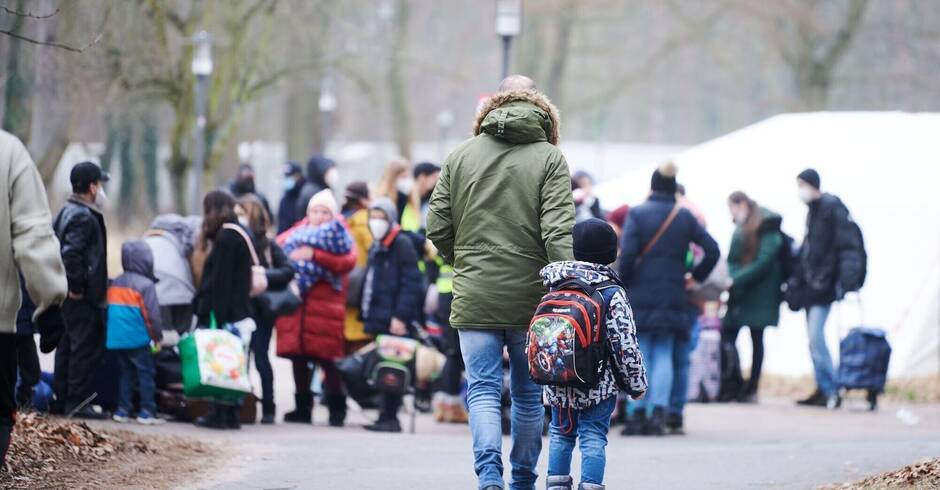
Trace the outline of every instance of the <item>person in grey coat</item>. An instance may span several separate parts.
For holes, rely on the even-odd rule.
[[[174,214],[168,214],[155,217],[143,239],[152,250],[154,261],[154,275],[158,280],[156,288],[165,330],[174,330],[180,335],[191,328],[193,314],[192,303],[196,291],[189,258],[192,253],[201,220],[198,216],[184,217]]]

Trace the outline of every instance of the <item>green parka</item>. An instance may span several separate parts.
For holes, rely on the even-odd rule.
[[[724,325],[733,326],[766,327],[778,325],[782,297],[780,288],[783,281],[779,250],[783,243],[780,227],[782,219],[780,215],[763,208],[758,208],[763,220],[758,229],[759,239],[756,257],[750,263],[742,264],[743,238],[740,226],[736,229],[733,235],[727,260],[730,275],[734,282],[730,292],[726,315],[723,320]]]
[[[451,324],[454,328],[526,328],[541,296],[546,292],[539,275],[540,269],[551,262],[573,259],[571,232],[575,215],[568,165],[557,146],[559,125],[556,110],[544,96],[533,91],[512,91],[495,94],[482,109],[474,126],[474,137],[463,143],[447,157],[429,206],[427,236],[438,249],[445,261],[455,268]]]

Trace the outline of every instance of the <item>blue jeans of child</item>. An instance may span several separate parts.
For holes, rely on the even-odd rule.
[[[682,415],[687,400],[688,386],[688,380],[690,364],[690,355],[697,345],[701,327],[698,321],[696,312],[693,316],[693,325],[688,337],[677,337],[674,342],[673,353],[673,359],[674,379],[670,397],[668,413],[675,415]]]
[[[503,475],[501,414],[501,403],[503,383],[503,349],[507,348],[509,355],[511,410],[511,432],[513,444],[509,458],[512,468],[509,489],[534,489],[537,477],[536,466],[541,449],[544,409],[541,400],[541,387],[531,381],[528,374],[528,363],[525,351],[526,329],[459,329],[460,346],[466,369],[470,426],[473,441],[474,465],[480,489],[492,485],[504,488]]]
[[[674,374],[673,365],[673,352],[676,335],[671,332],[667,333],[638,333],[637,338],[644,360],[647,364],[648,390],[644,399],[630,403],[628,411],[632,414],[638,411],[645,411],[648,417],[656,407],[665,409],[668,407],[672,391]]]
[[[810,352],[818,388],[824,394],[828,396],[835,394],[837,390],[835,378],[835,371],[832,359],[825,338],[825,325],[831,309],[831,305],[813,305],[806,310],[810,348]]]
[[[610,428],[611,418],[616,402],[616,397],[611,397],[590,408],[580,410],[552,407],[552,418],[550,429],[548,475],[570,475],[572,455],[576,442],[579,444],[581,453],[581,483],[603,484],[606,461],[607,434]]]
[[[138,388],[141,411],[146,411],[152,416],[156,415],[155,394],[155,368],[153,358],[149,348],[119,350],[116,351],[121,369],[118,407],[129,415],[134,413],[133,398],[135,382]]]

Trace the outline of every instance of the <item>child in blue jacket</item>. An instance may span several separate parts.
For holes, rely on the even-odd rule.
[[[588,390],[572,387],[544,386],[543,395],[552,412],[550,431],[547,490],[572,490],[574,482],[570,474],[572,454],[577,442],[581,448],[581,478],[578,490],[604,490],[603,480],[606,463],[607,434],[620,389],[635,400],[643,397],[647,388],[646,372],[636,336],[636,329],[630,304],[617,274],[608,265],[616,260],[618,243],[614,230],[606,222],[596,219],[589,219],[576,225],[572,231],[575,261],[554,262],[542,269],[541,274],[544,283],[551,288],[571,278],[597,287],[605,302],[606,349],[609,357],[599,382]]]
[[[158,350],[162,339],[162,323],[155,285],[156,281],[153,270],[153,253],[148,244],[141,240],[132,240],[122,244],[122,264],[124,272],[111,283],[107,293],[108,313],[106,347],[116,352],[121,366],[120,385],[118,408],[113,417],[115,421],[123,423],[130,421],[134,411],[133,400],[135,380],[139,389],[140,409],[137,414],[137,422],[147,425],[159,424],[165,421],[156,417],[155,392],[155,369],[151,351]]]

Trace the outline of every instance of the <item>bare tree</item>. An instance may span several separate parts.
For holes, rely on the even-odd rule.
[[[797,109],[807,111],[825,109],[828,100],[834,75],[863,22],[869,0],[848,0],[846,7],[818,0],[787,0],[774,2],[748,1],[742,4],[745,11],[762,21],[775,48],[791,73]]]

